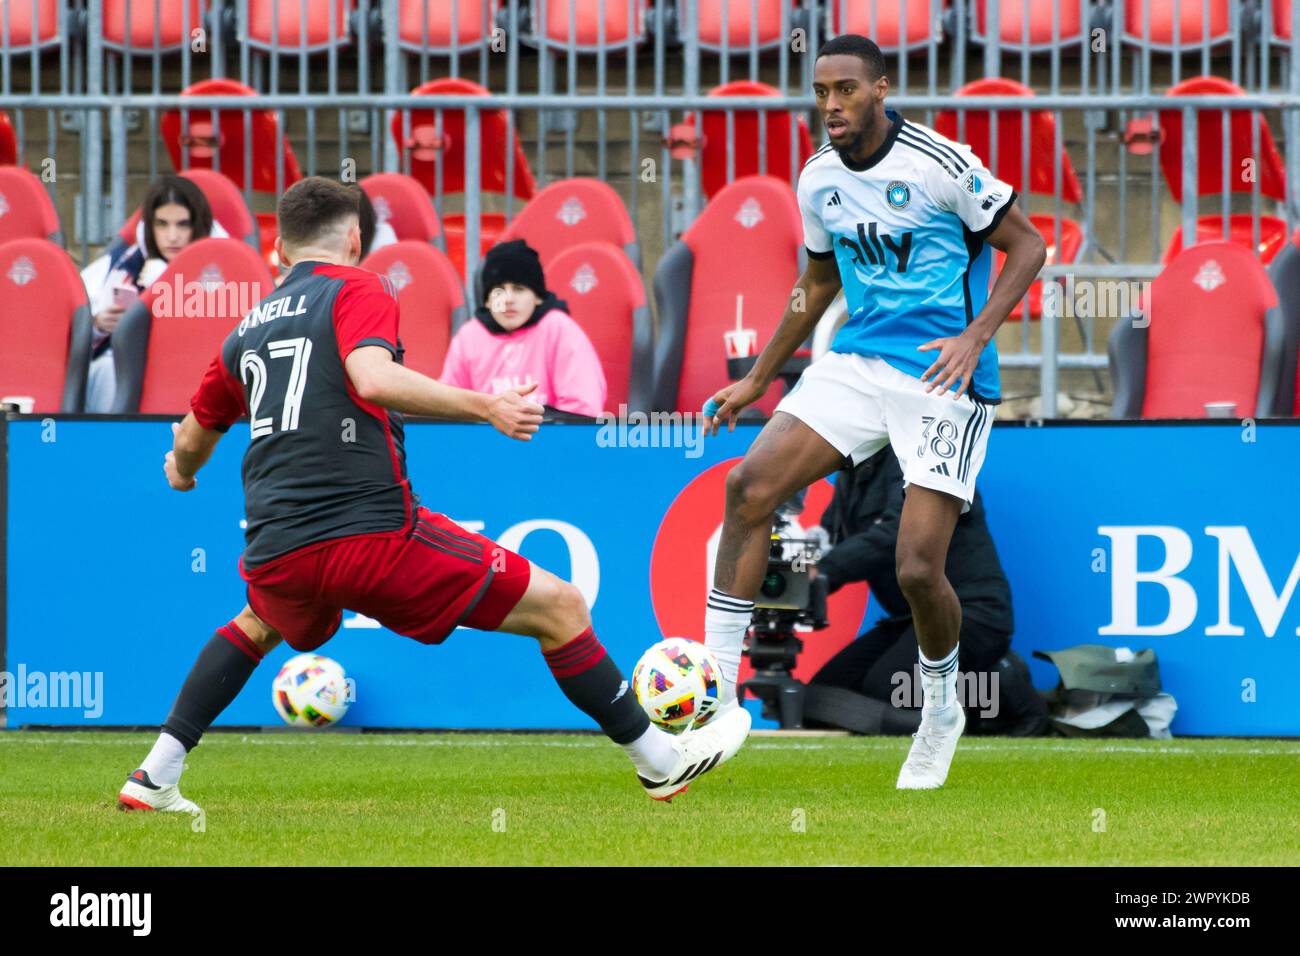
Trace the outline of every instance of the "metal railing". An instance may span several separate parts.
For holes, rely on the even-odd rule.
[[[250,206],[268,207],[288,183],[288,148],[302,157],[302,172],[347,178],[411,168],[413,116],[431,114],[434,150],[462,149],[467,188],[458,195],[444,188],[441,157],[427,186],[438,214],[463,213],[467,280],[472,290],[484,212],[500,212],[508,223],[518,211],[516,135],[538,185],[577,175],[592,175],[615,186],[631,213],[645,250],[647,288],[657,259],[703,207],[703,164],[721,164],[727,182],[736,176],[736,119],[758,115],[757,160],[760,171],[778,165],[797,180],[799,123],[817,126],[810,84],[816,49],[857,5],[843,0],[779,4],[774,44],[757,43],[758,16],[751,17],[749,39],[733,47],[723,3],[714,42],[697,26],[709,0],[615,0],[597,5],[595,43],[580,43],[578,18],[571,11],[559,37],[544,29],[552,0],[507,0],[480,8],[477,46],[458,42],[458,18],[445,46],[431,43],[427,0],[416,40],[402,34],[401,0],[280,0],[270,6],[270,37],[253,36],[248,0],[201,0],[199,26],[180,24],[191,40],[166,55],[155,42],[140,56],[127,30],[125,43],[106,42],[102,0],[60,1],[59,14],[68,31],[56,53],[33,44],[22,50],[0,32],[0,109],[13,113],[22,163],[36,168],[48,158],[61,169],[49,190],[67,206],[70,181],[82,262],[131,214],[132,195],[163,170],[160,121],[169,110],[179,114],[181,167],[190,163],[192,113],[239,116],[246,145],[235,170]],[[1077,260],[1045,269],[1044,277],[1123,267],[1133,276],[1160,259],[1173,227],[1194,237],[1203,201],[1216,203],[1226,239],[1232,213],[1249,214],[1253,245],[1258,249],[1273,215],[1288,235],[1300,222],[1300,150],[1283,150],[1286,198],[1273,210],[1259,177],[1238,181],[1232,144],[1232,115],[1251,116],[1249,157],[1259,162],[1266,151],[1259,116],[1292,143],[1300,104],[1300,55],[1275,41],[1270,0],[1231,0],[1226,9],[1235,31],[1225,42],[1207,38],[1182,58],[1155,48],[1148,8],[1138,40],[1124,34],[1125,5],[1078,2],[1078,40],[1062,41],[1064,15],[1076,0],[1053,4],[1046,48],[1031,34],[1028,0],[1022,4],[1021,43],[988,41],[1001,35],[999,4],[991,2],[982,21],[972,0],[926,0],[927,34],[911,43],[906,2],[897,5],[897,44],[886,52],[894,87],[888,104],[930,126],[944,110],[956,113],[957,139],[964,141],[970,116],[988,115],[992,137],[984,161],[995,172],[1011,161],[996,118],[1019,116],[1019,169],[1044,163],[1030,145],[1036,116],[1052,121],[1051,190],[1040,195],[1022,188],[1024,208],[1050,218],[1049,242],[1060,250],[1066,223],[1077,217],[1084,240]],[[1221,182],[1217,192],[1186,188],[1179,204],[1171,200],[1160,158],[1161,116],[1177,116],[1186,134],[1206,112],[1219,116]],[[1106,360],[1094,317],[1076,323],[1078,349],[1057,353],[1059,322],[1044,309],[1041,322],[1010,323],[1000,339],[1007,368],[1103,368]],[[1194,69],[1255,86],[1225,111],[1223,98],[1158,95],[1156,89]],[[1010,57],[1035,97],[959,95],[970,64],[995,77]],[[253,188],[257,116],[271,114],[275,191],[259,195]],[[726,144],[682,143],[677,121],[692,119],[699,134],[705,113],[723,116]],[[450,76],[473,80],[490,94],[412,95],[409,86]],[[181,96],[178,90],[200,79],[237,79],[254,95]],[[708,88],[738,75],[773,87],[772,96],[707,96]],[[500,111],[506,122],[501,155],[481,155],[483,119]],[[1183,183],[1199,182],[1198,136],[1184,134],[1178,169]],[[486,165],[503,170],[506,187],[498,198],[473,188]],[[1083,166],[1079,204],[1063,197],[1066,157]],[[768,156],[770,123],[788,124],[790,157]],[[326,11],[329,29],[321,44],[309,42],[308,7]],[[637,42],[607,43],[615,5]],[[279,37],[281,5],[298,8],[298,36]],[[444,120],[453,115],[464,122],[464,143],[444,143]],[[886,3],[869,5],[867,30],[882,30]],[[45,142],[33,138],[28,121],[45,115]],[[41,75],[57,55],[57,92]],[[1300,4],[1293,4],[1291,37],[1300,39]],[[470,0],[432,0],[455,13]],[[133,0],[158,12],[161,0]],[[345,13],[346,45],[335,29]],[[1125,63],[1131,66],[1132,84],[1122,83]],[[1133,124],[1149,112],[1150,129]],[[1207,23],[1212,5],[1200,0]]]

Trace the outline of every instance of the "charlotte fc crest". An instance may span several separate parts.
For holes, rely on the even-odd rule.
[[[900,181],[894,181],[888,184],[886,192],[888,204],[893,208],[897,209],[901,209],[907,206],[910,198],[910,189],[906,184]]]

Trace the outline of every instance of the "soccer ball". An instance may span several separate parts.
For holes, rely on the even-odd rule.
[[[699,642],[679,637],[664,640],[648,649],[638,662],[633,673],[633,686],[638,700],[653,723],[673,733],[680,733],[692,727],[705,724],[718,711],[720,667],[714,655]]]
[[[348,710],[350,700],[349,685],[342,666],[330,658],[315,653],[305,653],[293,657],[284,664],[273,681],[272,698],[275,708],[285,723],[291,726],[324,727],[338,723]]]

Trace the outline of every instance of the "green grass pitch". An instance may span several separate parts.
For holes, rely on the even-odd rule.
[[[396,735],[214,733],[191,755],[181,790],[206,810],[201,827],[185,815],[116,812],[116,789],[153,742],[150,734],[14,732],[0,733],[0,826],[7,865],[683,865],[699,864],[964,865],[1057,864],[1084,865],[1294,865],[1300,862],[1300,827],[1293,811],[1300,804],[1299,741],[1213,740],[1137,741],[966,739],[959,748],[947,785],[940,791],[898,793],[893,783],[910,741],[898,738],[752,737],[734,761],[701,779],[668,805],[644,797],[622,752],[598,736],[479,734]]]

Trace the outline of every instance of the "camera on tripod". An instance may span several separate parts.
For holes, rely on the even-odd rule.
[[[742,686],[761,702],[764,717],[778,720],[783,729],[797,729],[803,726],[804,684],[791,675],[804,644],[798,632],[824,629],[829,623],[827,616],[827,579],[813,574],[822,551],[816,541],[800,538],[786,538],[773,533],[767,566],[744,647],[754,669],[754,676]]]

